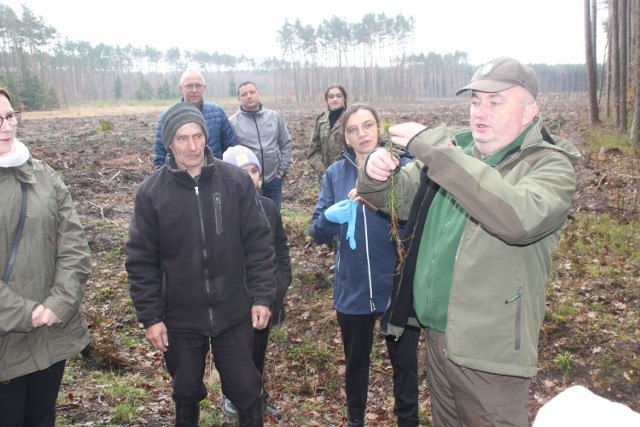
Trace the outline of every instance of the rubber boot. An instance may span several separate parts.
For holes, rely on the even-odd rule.
[[[358,408],[348,408],[348,427],[364,427],[364,409]]]
[[[176,403],[176,418],[175,427],[198,427],[199,419],[199,415],[200,409],[198,403],[192,404],[180,404]]]
[[[247,408],[244,410],[240,410],[238,407],[238,419],[240,427],[263,427],[263,398],[261,394],[260,397],[255,401]]]

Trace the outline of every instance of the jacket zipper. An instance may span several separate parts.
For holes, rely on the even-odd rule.
[[[509,298],[505,301],[505,304],[516,302],[515,332],[514,338],[515,340],[514,346],[514,350],[520,350],[521,344],[521,296],[523,295],[522,288],[518,287],[517,293],[513,296]]]
[[[266,184],[265,177],[265,173],[264,152],[261,139],[260,130],[257,121],[256,114],[252,114],[252,116],[256,130],[256,134],[260,150],[260,163],[262,166],[261,180],[263,184]]]
[[[369,294],[370,304],[370,309],[372,313],[375,312],[376,308],[373,296],[373,288],[371,274],[370,258],[368,240],[368,232],[367,223],[366,212],[364,204],[362,206],[364,226],[365,247],[366,253],[367,268],[368,278]]]
[[[214,197],[214,206],[215,220],[216,232],[219,237],[223,231],[222,217],[221,194],[216,192],[213,197]]]
[[[211,284],[209,280],[208,265],[207,261],[208,257],[208,254],[206,246],[206,237],[205,233],[204,220],[202,212],[202,208],[199,191],[199,187],[195,186],[194,188],[198,210],[200,224],[202,251],[202,264],[205,290],[209,301],[212,299],[212,295]],[[212,306],[209,304],[208,314],[210,327],[213,333],[214,318]]]

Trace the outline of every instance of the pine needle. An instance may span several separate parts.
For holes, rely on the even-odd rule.
[[[393,171],[390,176],[389,201],[389,211],[391,226],[390,236],[396,243],[396,248],[398,260],[396,271],[398,273],[405,260],[405,251],[400,232],[398,213],[398,199],[396,186],[397,182],[397,174]],[[400,160],[399,149],[394,148],[388,133],[389,128],[394,124],[386,121],[383,125],[383,133],[386,137],[388,141],[387,148],[388,152],[396,159]]]

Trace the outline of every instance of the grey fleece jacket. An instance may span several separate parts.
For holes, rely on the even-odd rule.
[[[254,112],[246,111],[241,108],[229,118],[231,124],[235,132],[237,143],[250,149],[257,157],[262,167],[262,182],[267,183],[271,181],[278,175],[287,175],[292,158],[292,144],[290,135],[284,121],[276,111],[263,108],[260,104],[260,109]]]

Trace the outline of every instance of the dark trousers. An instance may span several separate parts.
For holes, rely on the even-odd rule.
[[[350,315],[337,312],[337,319],[340,327],[344,350],[345,358],[345,387],[347,407],[356,410],[365,410],[367,403],[367,397],[369,378],[370,357],[373,341],[373,332],[377,318],[377,314],[365,315]]]
[[[0,384],[0,426],[5,427],[54,427],[56,417],[56,403],[65,367],[65,360],[56,363],[47,369],[22,376]]]
[[[261,396],[262,384],[261,376],[255,366],[252,358],[253,328],[249,322],[231,329],[219,336],[211,337],[193,333],[175,332],[168,332],[169,344],[168,350],[164,355],[167,368],[173,379],[173,392],[172,397],[175,402],[183,405],[196,403],[207,397],[207,391],[203,381],[207,355],[209,351],[212,351],[215,366],[220,376],[222,391],[240,410],[245,410]]]
[[[282,194],[283,180],[281,179],[275,178],[267,183],[263,183],[262,188],[262,192],[263,196],[272,200],[276,206],[279,212],[281,209]]]
[[[337,312],[337,317],[341,332],[344,348],[346,362],[345,379],[345,389],[348,407],[357,411],[362,411],[366,409],[369,378],[370,356],[373,343],[373,334],[376,322],[380,318],[378,314],[362,315],[349,315]],[[417,362],[417,349],[420,332],[419,328],[408,328],[399,340],[387,339],[387,344],[390,360],[393,370],[394,393],[395,405],[394,412],[399,418],[418,419],[418,385]]]
[[[253,361],[261,376],[264,377],[264,369],[266,354],[271,326],[270,322],[267,327],[261,330],[254,330],[253,357]]]
[[[402,336],[396,342],[395,337],[389,336],[385,337],[390,360],[393,370],[393,381],[395,405],[394,410],[395,415],[399,418],[410,420],[418,420],[418,356],[417,351],[421,330],[420,328],[407,326]]]

